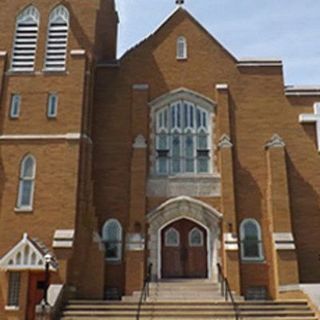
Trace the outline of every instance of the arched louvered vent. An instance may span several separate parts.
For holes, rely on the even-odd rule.
[[[45,65],[45,69],[49,71],[61,71],[65,70],[66,61],[67,45],[68,38],[69,20],[69,13],[67,9],[63,6],[59,6],[53,10],[49,18],[48,35],[46,53]]]
[[[40,16],[38,10],[33,6],[29,6],[18,16],[16,24],[16,31],[13,49],[12,62],[12,70],[17,71],[34,71],[35,58],[37,46],[39,24]]]

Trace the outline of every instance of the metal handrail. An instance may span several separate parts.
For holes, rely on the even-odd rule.
[[[151,262],[148,266],[147,274],[144,280],[143,286],[140,297],[137,310],[136,319],[137,320],[141,319],[140,318],[140,314],[142,305],[146,300],[149,295],[149,285],[151,278],[152,264]]]
[[[224,276],[221,265],[219,264],[217,264],[218,274],[218,280],[221,286],[221,294],[225,299],[225,301],[228,301],[229,297],[233,307],[235,314],[235,319],[238,320],[240,319],[240,311],[236,302],[234,298],[229,284],[228,279]]]

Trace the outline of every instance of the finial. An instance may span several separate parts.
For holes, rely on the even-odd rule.
[[[176,5],[182,6],[184,4],[184,0],[176,0]]]

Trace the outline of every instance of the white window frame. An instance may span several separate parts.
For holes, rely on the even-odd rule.
[[[34,194],[35,187],[36,169],[36,160],[34,156],[30,154],[27,154],[23,159],[20,166],[19,186],[17,204],[17,208],[18,210],[31,211],[33,210]],[[22,205],[24,181],[30,181],[32,182],[30,195],[30,204],[28,205]],[[30,177],[24,177],[24,175],[25,165],[29,158],[31,158],[33,162],[33,175]]]
[[[243,261],[252,262],[260,262],[264,261],[263,248],[262,237],[260,224],[255,219],[249,218],[250,219],[245,219],[241,222],[240,229],[241,249],[241,258]],[[257,230],[257,238],[258,256],[256,257],[249,257],[245,256],[245,224],[250,223],[254,224]]]
[[[70,21],[70,14],[68,10],[65,6],[61,5],[59,5],[53,9],[50,14],[49,19],[47,30],[47,35],[46,48],[44,64],[44,70],[48,72],[64,72],[66,69],[67,62],[68,44],[69,37]],[[63,58],[63,67],[59,66],[50,66],[50,68],[47,64],[48,60],[50,57],[49,51],[53,49],[52,45],[49,44],[50,36],[52,29],[50,28],[52,28],[51,24],[57,22],[55,21],[59,19],[60,19],[64,21],[67,25],[66,37],[65,44],[66,46],[64,50],[60,49],[54,49],[56,53],[60,51],[60,58]]]
[[[59,102],[58,94],[56,93],[49,93],[48,96],[47,112],[47,116],[49,119],[53,119],[57,117],[58,109],[58,100]],[[51,111],[52,111],[51,108],[52,100],[50,100],[54,98],[55,98],[54,112],[52,114]]]
[[[172,227],[165,231],[165,246],[168,247],[179,247],[180,245],[180,235],[179,231]],[[177,241],[175,243],[171,243],[169,240],[169,234],[173,232],[176,236]]]
[[[190,231],[188,235],[188,239],[189,245],[191,247],[203,247],[204,245],[204,234],[202,230],[197,227],[195,227],[191,230]],[[197,244],[192,242],[192,233],[197,231],[198,233],[199,231],[200,237],[200,241],[199,245],[197,242]]]
[[[187,41],[185,37],[183,36],[181,36],[177,38],[176,47],[176,56],[177,60],[186,60],[188,57]]]
[[[117,227],[117,235],[118,239],[116,240],[117,250],[117,257],[107,257],[107,251],[106,253],[105,260],[109,262],[120,262],[122,259],[122,249],[123,235],[123,231],[122,227],[120,223],[117,219],[110,219],[105,222],[105,223],[102,230],[102,238],[104,243],[107,243],[109,238],[108,233],[108,229],[111,224],[115,224]]]
[[[15,119],[19,118],[20,117],[21,107],[21,95],[16,93],[15,93],[11,95],[10,108],[10,118]],[[16,108],[16,103],[18,103],[17,110],[17,111],[15,114],[14,112]],[[18,101],[15,100],[18,99]]]
[[[16,72],[33,72],[35,68],[37,50],[38,46],[39,31],[40,21],[40,14],[37,8],[33,5],[29,5],[29,6],[23,9],[16,19],[15,33],[14,38],[12,49],[11,66],[11,71]],[[14,60],[16,52],[16,45],[18,32],[19,28],[18,27],[19,23],[29,19],[30,20],[32,19],[35,24],[37,24],[37,28],[36,41],[34,53],[33,58],[33,66],[28,68],[20,66],[15,66]]]
[[[21,278],[21,273],[19,272],[14,271],[8,273],[8,290],[7,305],[5,306],[5,310],[15,310],[19,309],[20,302],[20,298]]]

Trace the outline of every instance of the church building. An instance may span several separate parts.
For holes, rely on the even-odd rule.
[[[120,20],[113,0],[19,0],[11,1],[3,0],[0,7],[0,319],[32,320],[47,285],[50,293],[57,291],[62,299],[110,300],[127,298],[141,291],[149,269],[151,282],[160,282],[166,279],[201,279],[217,284],[221,269],[233,292],[244,299],[266,300],[312,298],[307,288],[320,288],[320,87],[285,86],[282,61],[273,59],[239,59],[225,48],[181,5],[149,36],[117,59],[117,30]]]

